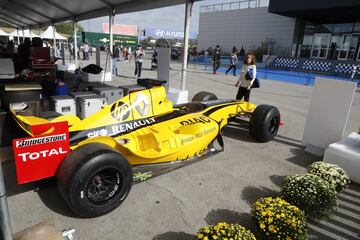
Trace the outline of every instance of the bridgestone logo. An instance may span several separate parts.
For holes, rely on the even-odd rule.
[[[49,136],[45,137],[41,137],[30,139],[18,141],[16,141],[16,147],[18,148],[25,147],[42,144],[66,140],[66,134],[60,134],[58,135]]]

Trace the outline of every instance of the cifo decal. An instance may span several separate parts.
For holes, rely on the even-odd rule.
[[[212,122],[211,121],[210,119],[204,116],[200,116],[202,117],[196,117],[181,121],[180,123],[183,127],[184,126],[192,125],[200,123],[204,124]]]
[[[62,141],[66,140],[66,134],[58,134],[60,135],[55,135],[51,136],[41,137],[29,139],[17,140],[15,143],[16,147],[19,148],[31,146],[41,144],[51,143],[55,142]]]
[[[108,133],[107,129],[101,129],[99,130],[98,130],[90,132],[87,134],[88,138],[90,138],[102,136],[107,136],[108,134]]]

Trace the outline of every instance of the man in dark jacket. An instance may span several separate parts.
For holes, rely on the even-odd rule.
[[[220,66],[221,61],[220,57],[221,59],[221,54],[219,44],[218,46],[217,44],[216,49],[214,49],[213,56],[213,74],[216,74],[216,72]]]

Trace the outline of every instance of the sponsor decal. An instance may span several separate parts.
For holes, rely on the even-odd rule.
[[[115,125],[111,127],[112,133],[111,135],[117,135],[123,133],[124,133],[137,129],[137,128],[151,124],[155,122],[155,118],[149,118],[147,119],[143,119],[127,123],[116,125]]]
[[[146,116],[148,114],[150,106],[150,102],[148,98],[145,94],[140,93],[136,95],[134,103],[132,106],[134,106],[138,113],[142,116]]]
[[[134,177],[133,178],[134,181],[145,181],[152,177],[153,173],[150,171],[148,172],[143,172],[145,173],[140,172],[134,173]]]
[[[216,131],[216,127],[212,127],[212,128],[204,130],[205,131],[199,132],[194,134],[194,136],[188,137],[181,140],[183,145],[187,143],[191,142],[196,139],[200,138],[214,131]]]
[[[64,134],[60,134],[58,135],[50,136],[34,138],[29,139],[17,140],[15,142],[16,147],[19,148],[23,147],[30,146],[47,143],[51,143],[59,141],[63,141],[66,140],[66,135]]]
[[[192,125],[200,123],[204,124],[209,123],[212,121],[208,118],[204,116],[200,116],[202,117],[197,117],[196,119],[196,117],[185,120],[180,122],[181,125],[184,126]]]
[[[20,184],[42,179],[48,177],[54,176],[59,165],[62,161],[70,152],[68,129],[68,122],[58,122],[56,123],[51,123],[32,126],[31,132],[34,134],[40,135],[47,132],[51,129],[53,130],[51,134],[40,136],[18,139],[13,139],[13,147],[16,169],[17,179]]]
[[[91,131],[86,134],[88,138],[90,138],[102,136],[112,136],[124,134],[137,129],[141,127],[149,125],[156,122],[155,118],[151,117],[153,118],[142,119],[134,121],[123,123],[112,125],[105,128],[102,128]]]
[[[129,118],[130,112],[131,111],[127,104],[124,103],[120,101],[118,101],[113,104],[110,111],[111,111],[111,115],[115,120],[120,121],[124,121]]]
[[[90,138],[102,136],[107,136],[108,134],[108,133],[107,129],[102,129],[98,130],[95,131],[91,132],[90,131],[87,135],[89,139]]]
[[[111,115],[115,120],[120,121],[124,121],[128,119],[129,118],[131,109],[135,109],[139,114],[141,116],[147,116],[149,112],[150,106],[150,101],[146,95],[142,93],[138,93],[134,99],[134,102],[130,107],[126,104],[120,101],[113,104],[110,111],[111,111]]]
[[[26,162],[29,160],[37,160],[41,158],[51,157],[55,157],[55,156],[68,153],[69,152],[65,150],[61,147],[57,148],[47,149],[46,150],[29,152],[19,153],[16,156],[21,158],[21,161]]]

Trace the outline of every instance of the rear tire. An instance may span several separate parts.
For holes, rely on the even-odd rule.
[[[273,139],[276,135],[280,125],[280,114],[279,110],[275,107],[268,105],[259,105],[254,111],[250,120],[250,134],[256,141],[261,142],[267,142]]]
[[[59,167],[57,175],[58,190],[73,211],[77,214],[83,217],[95,217],[103,215],[117,208],[124,200],[131,190],[133,177],[131,167],[127,160],[118,152],[106,145],[99,143],[90,143],[79,147],[69,154]]]
[[[195,102],[207,101],[212,100],[216,100],[218,99],[216,95],[210,92],[202,91],[200,92],[199,92],[193,97],[192,101]]]

